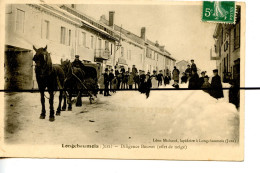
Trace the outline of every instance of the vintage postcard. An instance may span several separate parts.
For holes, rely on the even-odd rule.
[[[147,159],[178,160],[203,160],[244,161],[244,91],[239,88],[245,87],[245,2],[209,1],[185,2],[158,1],[63,1],[10,1],[1,2],[1,55],[0,130],[0,157],[63,158]]]

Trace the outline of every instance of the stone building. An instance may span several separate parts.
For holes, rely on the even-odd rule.
[[[237,6],[237,14],[236,23],[234,24],[217,24],[214,32],[213,37],[215,40],[215,52],[216,56],[211,56],[211,60],[216,60],[216,65],[220,75],[223,82],[229,82],[230,79],[234,79],[235,77],[239,75],[239,69],[236,68],[239,67],[240,61],[240,8],[241,7]]]
[[[76,10],[76,6],[62,5],[32,4],[10,4],[6,6],[6,23],[5,27],[6,32],[5,39],[5,89],[27,89],[38,88],[35,79],[34,67],[32,59],[34,54],[33,45],[37,48],[48,46],[48,52],[50,53],[53,63],[60,63],[60,59],[68,59],[73,61],[76,54],[79,55],[81,60],[101,64],[101,67],[113,66],[115,55],[115,41],[118,40],[114,36],[113,30],[97,21],[83,14]]]

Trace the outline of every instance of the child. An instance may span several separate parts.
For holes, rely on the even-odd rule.
[[[118,85],[118,81],[116,76],[112,79],[111,84],[112,82],[112,92],[115,93]]]

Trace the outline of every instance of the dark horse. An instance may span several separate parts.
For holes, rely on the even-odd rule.
[[[84,81],[85,72],[81,69],[80,68],[72,67],[72,66],[69,60],[64,60],[66,61],[61,60],[61,66],[65,74],[64,86],[65,92],[68,91],[69,95],[69,100],[71,100],[73,92],[75,93],[75,92],[77,93],[76,106],[82,106],[82,90],[84,89],[82,84]],[[64,97],[64,104],[62,108],[63,111],[66,110],[66,97]],[[68,104],[68,110],[71,111],[72,109],[72,104],[70,101]]]
[[[64,60],[66,61],[61,60],[61,66],[65,74],[64,89],[69,92],[69,99],[67,100],[71,100],[72,96],[72,93],[76,94],[77,98],[76,99],[76,106],[82,106],[82,94],[86,94],[89,98],[91,104],[97,97],[98,87],[97,82],[95,79],[96,75],[92,76],[90,74],[91,72],[85,68],[83,69],[75,67],[74,68],[69,60]],[[64,104],[62,108],[62,110],[66,110],[66,99],[64,96]],[[72,102],[68,103],[68,110],[72,110]]]
[[[41,96],[42,111],[41,112],[40,119],[45,119],[46,114],[44,92],[46,88],[47,88],[49,95],[49,100],[50,112],[49,121],[53,121],[55,120],[54,111],[53,100],[54,102],[54,91],[58,89],[62,89],[62,87],[64,84],[65,75],[60,65],[53,65],[52,62],[50,55],[47,51],[47,44],[46,47],[37,49],[33,46],[33,50],[34,49],[36,53],[33,58],[33,60],[36,64],[35,68],[36,78],[40,92]],[[56,115],[60,115],[61,107],[62,95],[62,91],[60,91],[59,100],[59,104],[56,113]]]

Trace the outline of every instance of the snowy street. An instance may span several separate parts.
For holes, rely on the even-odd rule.
[[[56,116],[55,122],[49,122],[48,118],[49,112],[49,104],[47,99],[45,99],[47,112],[45,120],[39,119],[41,111],[40,93],[5,93],[6,127],[5,139],[7,143],[32,144],[50,144],[73,143],[97,143],[118,144],[125,143],[129,144],[134,143],[151,143],[153,138],[166,139],[180,138],[183,139],[187,138],[202,139],[238,139],[239,133],[239,114],[235,106],[227,102],[227,98],[217,100],[202,91],[179,90],[163,91],[153,90],[148,99],[137,91],[119,91],[110,97],[105,97],[99,93],[97,103],[90,104],[88,98],[83,97],[83,107],[73,107],[73,111],[62,111],[60,116]],[[58,97],[58,93],[55,94],[55,110],[57,109]],[[225,98],[228,92],[225,91]]]

